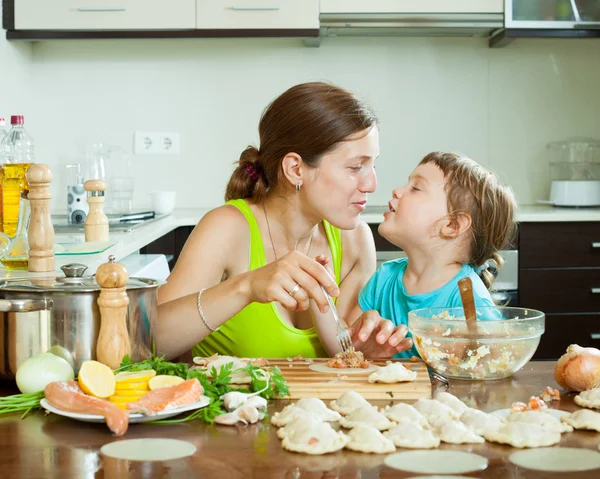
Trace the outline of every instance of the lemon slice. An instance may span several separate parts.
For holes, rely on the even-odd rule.
[[[135,402],[139,400],[143,395],[142,393],[142,395],[134,396],[129,396],[113,395],[108,398],[109,401],[115,403],[124,403]]]
[[[163,375],[158,375],[149,380],[149,384],[150,390],[153,390],[161,388],[168,387],[180,384],[185,380],[177,376]]]
[[[115,374],[115,378],[118,384],[125,382],[142,382],[147,381],[156,376],[156,371],[151,369],[149,370],[138,371],[132,372],[123,372]]]
[[[149,389],[119,389],[117,386],[115,389],[115,396],[119,396],[123,397],[134,398],[140,397],[144,395],[148,392],[149,392]]]
[[[97,361],[89,360],[83,363],[79,371],[78,378],[78,383],[85,394],[100,398],[106,398],[113,395],[115,391],[115,377],[113,371],[107,366]]]
[[[138,390],[149,391],[148,381],[144,381],[142,382],[116,382],[115,390],[120,392],[123,391],[134,390]]]

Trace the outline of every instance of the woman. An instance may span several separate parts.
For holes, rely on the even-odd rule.
[[[367,197],[378,186],[373,164],[379,153],[378,125],[374,114],[349,92],[325,83],[307,83],[292,87],[276,99],[264,112],[259,125],[260,149],[250,146],[243,151],[226,189],[226,204],[206,214],[191,234],[167,283],[159,289],[159,322],[156,336],[159,352],[170,357],[192,350],[195,355],[227,354],[243,357],[327,356],[308,310],[311,300],[324,315],[328,303],[320,285],[337,299],[338,314],[349,324],[355,347],[369,357],[389,357],[412,346],[404,326],[395,329],[390,321],[381,319],[376,312],[362,313],[357,303],[358,292],[376,269],[375,250],[370,229],[360,219]],[[315,322],[326,320],[317,312]]]

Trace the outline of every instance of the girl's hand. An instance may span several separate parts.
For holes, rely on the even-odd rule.
[[[278,260],[248,273],[246,284],[248,298],[250,302],[268,303],[276,301],[289,310],[303,311],[308,309],[310,298],[314,299],[322,313],[326,313],[328,309],[328,301],[319,285],[323,285],[330,295],[335,297],[339,295],[339,289],[325,267],[318,262],[297,251],[293,251]]]
[[[395,327],[393,323],[389,320],[381,318],[377,311],[366,311],[354,322],[350,328],[350,332],[355,349],[362,352],[367,359],[385,359],[393,357],[395,354],[411,349],[413,344],[412,339],[405,337],[408,331],[406,326],[402,325]]]

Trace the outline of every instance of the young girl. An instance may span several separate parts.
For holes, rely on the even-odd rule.
[[[487,269],[487,260],[493,260],[500,268],[504,262],[498,252],[507,247],[513,237],[516,227],[513,217],[517,205],[512,191],[499,183],[496,176],[469,158],[452,153],[434,152],[426,155],[410,176],[408,184],[393,191],[393,197],[378,231],[384,238],[404,250],[407,257],[387,262],[381,265],[359,294],[359,306],[352,317],[358,317],[364,312],[375,310],[384,318],[391,319],[396,326],[408,326],[408,311],[431,307],[462,307],[458,285],[459,280],[468,276],[472,281],[475,306],[494,306],[489,290],[494,277]],[[322,326],[321,340],[330,354],[336,349],[335,335],[327,333]],[[394,357],[409,357],[417,354],[409,338],[403,341],[404,351]],[[356,346],[360,350],[360,338],[353,338]],[[317,329],[324,320],[316,319]]]

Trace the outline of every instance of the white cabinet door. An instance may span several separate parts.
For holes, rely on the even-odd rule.
[[[504,13],[504,0],[367,0],[320,0],[320,12],[323,13]]]
[[[197,0],[197,18],[196,23],[198,29],[319,29],[319,0]]]
[[[195,20],[196,0],[35,0],[15,0],[15,29],[20,30],[160,30],[195,29]]]

